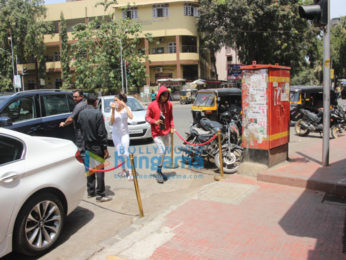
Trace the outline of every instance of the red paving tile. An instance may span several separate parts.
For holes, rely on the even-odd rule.
[[[321,203],[324,193],[268,183],[256,182],[254,179],[235,175],[224,181],[256,185],[260,187],[238,205],[196,200],[189,201],[175,210],[167,216],[166,225],[174,230],[175,235],[171,240],[160,247],[153,254],[152,259],[330,259],[346,259],[346,255],[342,253],[342,239],[345,214],[345,207]]]
[[[334,193],[346,196],[346,136],[344,136],[330,141],[330,166],[323,168],[320,161],[322,146],[321,144],[315,144],[311,146],[308,146],[303,150],[289,156],[291,161],[281,166],[274,167],[258,174],[257,179],[260,181],[269,182],[317,190]]]

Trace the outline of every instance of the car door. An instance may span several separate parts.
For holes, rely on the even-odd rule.
[[[13,210],[15,208],[16,204],[20,202],[21,186],[20,178],[22,169],[25,169],[25,162],[23,158],[24,157],[25,147],[24,143],[20,140],[11,136],[3,134],[0,134],[0,209],[2,209],[0,213],[0,255],[3,250],[6,250],[7,245],[5,240],[7,235],[12,230],[8,230],[9,224],[16,216],[12,216]]]
[[[0,116],[10,117],[12,121],[12,126],[5,126],[7,128],[21,132],[31,135],[40,135],[41,125],[41,118],[39,117],[39,113],[38,109],[37,102],[34,95],[28,95],[26,96],[22,96],[10,101],[4,108],[1,112]]]
[[[65,121],[67,117],[72,113],[73,108],[71,105],[71,101],[73,105],[72,96],[70,101],[69,99],[69,95],[64,93],[51,93],[53,94],[47,93],[49,94],[41,94],[40,99],[42,115],[42,135],[46,136],[62,138],[72,140],[74,140],[74,132],[72,124],[66,127],[60,128],[59,123]]]

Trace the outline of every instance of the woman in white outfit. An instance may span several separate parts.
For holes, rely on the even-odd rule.
[[[128,160],[129,137],[128,122],[128,118],[132,119],[133,115],[130,108],[126,105],[127,99],[126,94],[121,93],[117,96],[115,96],[114,100],[111,104],[112,113],[110,122],[112,126],[112,137],[114,145],[119,157],[122,156]],[[126,162],[122,169],[121,176],[128,176],[129,180],[132,179],[132,175],[128,175],[125,168]]]

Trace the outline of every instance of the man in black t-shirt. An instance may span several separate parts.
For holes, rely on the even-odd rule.
[[[75,103],[75,106],[73,110],[71,115],[63,122],[60,123],[59,127],[64,127],[69,125],[73,123],[75,135],[75,144],[77,145],[78,149],[81,153],[83,156],[83,140],[80,127],[78,123],[77,124],[78,117],[80,112],[87,107],[87,103],[85,102],[83,92],[79,90],[77,90],[73,92],[73,99]]]

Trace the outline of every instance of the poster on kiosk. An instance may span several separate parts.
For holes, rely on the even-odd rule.
[[[254,62],[251,66],[242,66],[242,108],[243,114],[242,123],[243,129],[242,142],[242,146],[247,149],[264,150],[269,151],[266,156],[272,155],[272,149],[282,146],[286,146],[282,149],[288,152],[290,113],[290,67],[279,66],[278,64],[272,65],[261,65]]]

